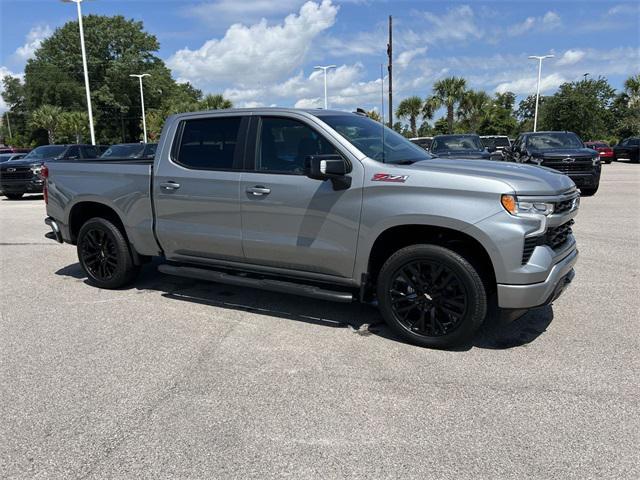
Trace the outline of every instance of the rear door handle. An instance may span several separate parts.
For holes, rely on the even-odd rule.
[[[271,191],[270,189],[263,186],[259,186],[250,187],[246,189],[246,192],[252,194],[256,196],[260,196],[269,194]]]
[[[160,184],[160,187],[166,190],[175,190],[179,188],[180,188],[180,184],[172,181],[168,181]]]

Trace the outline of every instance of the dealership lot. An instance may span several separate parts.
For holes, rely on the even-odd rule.
[[[640,415],[638,404],[640,288],[640,166],[623,162],[605,166],[598,195],[584,199],[575,227],[581,255],[574,283],[553,306],[536,310],[507,327],[487,325],[470,348],[453,351],[426,350],[399,342],[382,324],[378,312],[370,306],[336,304],[161,275],[150,264],[133,288],[119,291],[98,290],[86,284],[73,247],[46,240],[42,197],[28,197],[20,201],[0,200],[0,478],[308,478],[477,478],[482,477],[639,478],[637,445],[640,440]]]

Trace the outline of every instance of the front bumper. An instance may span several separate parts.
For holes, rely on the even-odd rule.
[[[499,308],[510,309],[521,309],[532,308],[548,304],[552,302],[559,297],[566,287],[572,280],[575,274],[573,269],[578,257],[578,252],[576,248],[564,258],[553,266],[547,278],[543,282],[521,285],[497,284],[498,302]]]
[[[34,176],[34,178],[29,180],[21,179],[16,179],[16,180],[4,178],[0,179],[0,190],[7,193],[42,193],[43,190],[44,180],[38,176]]]
[[[599,185],[600,175],[600,171],[595,172],[587,173],[569,173],[568,175],[578,188],[594,188]]]

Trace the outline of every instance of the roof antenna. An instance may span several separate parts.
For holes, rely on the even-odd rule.
[[[385,125],[384,118],[385,120],[384,109],[384,82],[383,65],[381,62],[380,66],[381,78],[381,116],[382,138],[381,136],[382,142],[382,162],[385,163]]]

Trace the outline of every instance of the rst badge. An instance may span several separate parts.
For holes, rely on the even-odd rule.
[[[409,175],[397,175],[382,173],[377,173],[373,175],[371,180],[374,181],[384,182],[403,183],[408,179]]]

